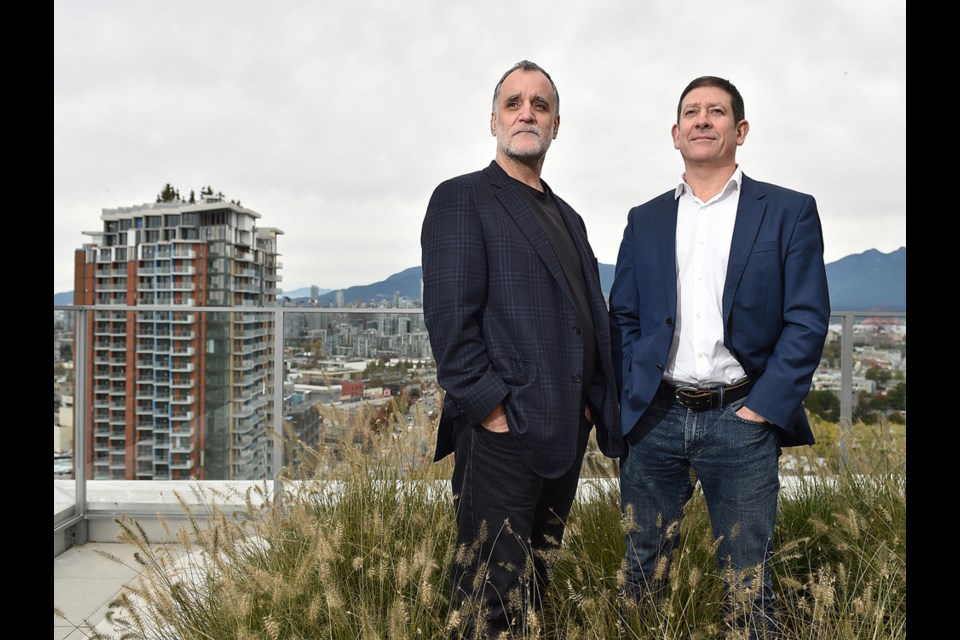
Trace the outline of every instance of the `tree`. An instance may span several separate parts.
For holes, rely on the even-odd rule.
[[[803,402],[804,407],[813,414],[831,422],[837,422],[840,417],[840,401],[838,396],[830,390],[811,390]]]
[[[888,399],[890,408],[902,411],[906,411],[906,382],[901,382],[888,392]]]
[[[874,366],[869,368],[865,374],[865,378],[881,384],[887,382],[891,379],[892,375],[889,370]]]
[[[179,200],[179,194],[177,189],[173,187],[170,183],[166,183],[163,189],[157,197],[157,202],[170,202]]]

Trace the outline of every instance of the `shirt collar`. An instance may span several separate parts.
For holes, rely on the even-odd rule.
[[[738,165],[722,191],[710,200],[713,201],[723,198],[740,188],[742,182],[743,172],[739,165]],[[688,192],[694,198],[692,188],[685,182],[685,174],[682,174],[675,190],[674,199],[677,200]]]

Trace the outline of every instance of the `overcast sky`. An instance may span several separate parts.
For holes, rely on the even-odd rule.
[[[905,177],[906,63],[905,2],[894,0],[703,0],[531,1],[504,0],[304,1],[54,1],[54,293],[73,289],[73,251],[90,238],[81,231],[102,229],[101,209],[152,202],[165,183],[174,184],[183,196],[206,185],[262,215],[260,225],[279,228],[284,291],[305,287],[338,288],[377,281],[420,263],[419,232],[427,201],[439,181],[485,167],[494,156],[495,140],[489,132],[492,91],[501,74],[520,59],[532,59],[551,73],[561,95],[561,127],[544,163],[543,179],[582,215],[599,261],[614,264],[628,209],[674,187],[683,166],[669,136],[680,91],[694,76],[717,75],[730,79],[743,93],[750,131],[737,159],[747,175],[815,195],[823,223],[827,263],[874,247],[886,253],[906,244]]]

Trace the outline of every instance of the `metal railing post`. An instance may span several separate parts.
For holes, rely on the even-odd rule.
[[[273,309],[274,319],[274,335],[273,348],[274,352],[273,367],[274,384],[273,389],[273,400],[274,404],[273,421],[274,438],[273,447],[273,466],[271,473],[274,483],[273,490],[275,499],[279,505],[282,500],[280,473],[284,463],[283,458],[283,421],[284,409],[283,404],[284,382],[283,348],[284,338],[284,325],[285,313],[283,308],[279,306]]]
[[[75,515],[81,517],[73,527],[72,543],[78,545],[86,544],[88,537],[88,524],[86,519],[87,437],[86,413],[87,407],[87,356],[88,350],[87,337],[90,310],[84,308],[80,308],[75,311],[74,333],[75,339],[74,368],[74,437]]]
[[[840,402],[841,400],[839,427],[840,431],[839,438],[839,458],[841,466],[846,465],[847,455],[847,441],[852,426],[853,390],[852,374],[853,370],[853,325],[854,317],[852,313],[846,312],[842,316],[841,351],[841,385]]]

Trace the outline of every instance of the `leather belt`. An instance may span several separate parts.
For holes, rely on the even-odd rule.
[[[721,385],[703,388],[689,385],[676,385],[666,382],[661,383],[682,406],[695,411],[701,411],[711,409],[716,409],[746,397],[749,393],[753,385],[753,381],[748,378],[728,385]]]

